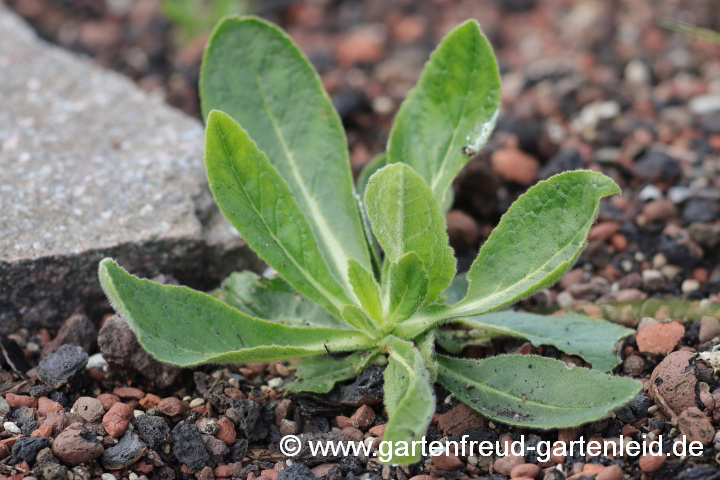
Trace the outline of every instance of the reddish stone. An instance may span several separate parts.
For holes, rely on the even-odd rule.
[[[227,465],[220,465],[215,468],[214,473],[216,477],[221,477],[223,478],[232,476],[232,468]]]
[[[110,436],[117,438],[121,437],[125,432],[129,426],[129,422],[133,415],[133,408],[123,402],[116,402],[104,416],[102,422],[103,426]]]
[[[236,440],[236,432],[234,424],[225,416],[217,421],[218,426],[220,427],[218,431],[215,435],[215,437],[223,441],[225,444],[230,445],[234,444]]]
[[[619,223],[613,222],[603,222],[597,224],[592,227],[588,235],[588,240],[590,241],[598,239],[606,240],[612,237],[616,233],[618,232],[621,226]]]
[[[120,401],[120,398],[116,395],[108,393],[103,393],[99,395],[98,394],[97,398],[102,404],[105,411],[109,411],[113,404]]]
[[[695,376],[695,368],[689,364],[696,354],[686,351],[678,351],[670,354],[659,364],[655,368],[648,383],[650,396],[665,414],[672,418],[688,408],[696,406],[696,388],[697,380]]]
[[[143,461],[139,462],[133,466],[133,470],[146,474],[152,472],[154,466]]]
[[[636,340],[640,352],[659,354],[666,354],[674,350],[678,343],[683,338],[685,331],[684,326],[677,322],[672,322],[666,323],[656,322],[644,328],[637,333]]]
[[[375,63],[383,58],[385,50],[384,46],[385,40],[385,35],[382,30],[371,26],[358,28],[338,40],[335,44],[335,52],[336,58],[339,64],[344,67],[349,67],[356,63],[362,62],[367,63]]]
[[[144,409],[156,408],[162,399],[158,396],[153,394],[147,394],[141,399],[140,399],[139,403]]]
[[[277,478],[277,473],[279,473],[275,470],[262,470],[261,473],[261,477],[258,478],[260,478],[264,477],[270,480],[276,480]]]
[[[132,387],[121,387],[115,389],[113,393],[122,399],[130,399],[139,400],[143,398],[145,394],[142,390]]]
[[[458,456],[452,455],[448,453],[445,453],[440,455],[434,456],[432,458],[432,463],[438,468],[442,470],[449,471],[455,471],[463,467],[464,463]]]
[[[370,428],[368,431],[370,434],[376,437],[383,437],[386,426],[386,424],[380,424],[382,425],[377,425]]]
[[[349,417],[343,416],[336,416],[335,419],[338,426],[338,428],[342,429],[346,428],[351,427],[353,426]]]
[[[493,171],[503,179],[523,185],[529,185],[534,182],[540,165],[537,159],[515,148],[505,148],[494,151],[491,156],[491,162]]]
[[[53,432],[53,428],[49,425],[43,424],[39,425],[31,434],[31,436],[36,437],[47,437],[45,438],[51,437]]]
[[[623,480],[624,474],[622,469],[619,465],[615,464],[606,467],[599,473],[595,476],[595,480]]]
[[[647,454],[640,457],[638,463],[641,470],[646,473],[651,473],[656,471],[660,469],[665,463],[667,458],[664,454],[657,456]]]
[[[25,395],[19,395],[12,393],[7,393],[5,398],[11,408],[17,408],[27,407],[31,408],[38,408],[38,399]]]
[[[539,475],[541,469],[538,465],[530,463],[523,463],[512,468],[510,475],[511,478],[523,477],[534,478]]]
[[[363,431],[367,430],[372,424],[375,418],[375,413],[371,407],[367,405],[363,405],[356,410],[356,411],[350,418],[351,425]]]
[[[438,421],[438,427],[442,430],[445,435],[453,435],[458,434],[470,428],[479,428],[484,426],[483,418],[475,411],[461,403],[446,413],[439,416]]]
[[[224,391],[225,395],[232,399],[237,400],[241,400],[246,398],[245,394],[239,389],[235,388],[225,388]]]
[[[190,408],[188,403],[180,400],[174,397],[169,397],[161,400],[156,408],[157,411],[166,415],[172,417],[184,414],[188,412]]]
[[[46,416],[55,411],[63,411],[64,407],[59,403],[52,400],[46,397],[40,397],[38,400],[38,413],[42,416]]]
[[[627,248],[629,243],[627,237],[622,234],[616,234],[611,237],[611,243],[617,251],[623,251]]]

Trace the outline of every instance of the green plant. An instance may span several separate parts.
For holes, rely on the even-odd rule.
[[[211,295],[176,286],[166,286],[132,276],[108,258],[100,262],[100,281],[115,310],[128,320],[143,347],[161,361],[185,366],[206,363],[273,361],[310,357],[297,364],[296,380],[288,390],[326,392],[374,362],[385,362],[385,404],[389,417],[384,440],[417,441],[425,432],[435,407],[432,383],[435,379],[463,401],[486,416],[505,423],[543,429],[572,426],[599,419],[631,399],[642,389],[639,381],[606,375],[619,361],[611,346],[632,330],[580,316],[546,317],[510,312],[487,314],[508,306],[557,281],[580,256],[602,197],[620,192],[618,186],[607,176],[591,171],[564,172],[532,187],[512,205],[481,249],[467,276],[455,277],[456,261],[449,245],[444,216],[450,183],[472,154],[480,149],[493,129],[502,90],[496,60],[476,21],[468,21],[451,32],[434,52],[419,81],[398,112],[386,153],[370,164],[374,173],[360,176],[361,196],[354,192],[343,126],[311,65],[289,37],[278,28],[257,18],[226,18],[214,30],[205,54],[200,89],[204,113],[207,119],[205,161],[210,187],[221,210],[260,257],[280,274],[270,280],[246,271],[232,275]],[[502,334],[525,338],[585,357],[597,369],[569,368],[561,361],[536,356],[506,355],[477,361],[435,354],[436,337],[450,351],[458,351],[458,340],[437,327],[451,321],[463,322],[484,336]],[[415,462],[419,456],[395,454],[394,463]]]
[[[219,19],[227,15],[245,13],[248,9],[247,2],[242,0],[164,0],[162,4],[164,14],[173,22],[175,29],[175,39],[178,43],[183,44],[209,32]]]

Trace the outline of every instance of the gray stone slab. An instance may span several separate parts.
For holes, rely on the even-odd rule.
[[[101,309],[103,299],[96,278],[97,261],[109,255],[133,272],[146,277],[166,273],[193,287],[208,287],[232,270],[259,266],[259,262],[215,208],[207,188],[203,167],[203,129],[200,123],[138,89],[127,77],[97,67],[89,60],[39,40],[27,25],[0,3],[0,213],[0,333],[22,326],[50,326],[78,309]]]

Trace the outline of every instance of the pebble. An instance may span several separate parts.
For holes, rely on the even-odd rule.
[[[647,454],[640,457],[638,463],[641,470],[646,473],[650,473],[654,472],[658,470],[665,464],[667,457],[663,455],[656,456]]]
[[[37,453],[41,450],[50,446],[50,442],[48,438],[40,437],[22,437],[17,440],[12,447],[12,457],[9,463],[12,465],[23,461],[30,464],[34,463]]]
[[[533,478],[540,474],[541,468],[537,465],[530,463],[523,463],[512,468],[510,475],[511,478],[524,477]]]
[[[289,435],[294,435],[300,432],[299,425],[294,421],[287,419],[282,419],[279,428],[280,433],[284,436]]]
[[[682,282],[681,287],[681,291],[684,293],[690,293],[695,291],[699,289],[700,288],[700,284],[697,280],[693,279],[687,279]]]
[[[659,407],[670,417],[681,414],[683,410],[696,406],[696,384],[695,369],[691,367],[690,362],[694,357],[694,353],[686,351],[677,351],[669,354],[654,368],[649,383],[649,393],[655,403]]]
[[[68,428],[59,434],[54,440],[51,447],[53,454],[65,464],[72,466],[91,461],[96,459],[103,454],[104,449],[93,433],[85,429],[72,429]]]
[[[74,376],[84,370],[89,358],[87,354],[82,347],[69,345],[61,345],[58,350],[41,360],[36,370],[39,379],[45,384],[57,389],[69,381]]]
[[[515,148],[503,148],[493,152],[491,156],[491,163],[493,171],[503,179],[523,185],[530,185],[535,181],[540,165],[537,159]]]
[[[677,322],[670,322],[666,323],[656,322],[640,330],[637,334],[636,339],[639,351],[645,353],[666,354],[674,350],[678,343],[683,337],[685,333],[685,329],[683,325]]]
[[[443,453],[432,457],[432,463],[438,468],[445,471],[454,471],[458,470],[464,466],[463,462],[458,456],[447,453]]]
[[[147,393],[139,402],[140,406],[146,409],[155,409],[162,399],[158,396],[153,394]]]
[[[202,435],[202,439],[206,449],[209,454],[214,462],[221,462],[224,458],[230,451],[227,445],[222,441],[211,435]]]
[[[56,351],[63,345],[67,344],[81,347],[84,351],[89,352],[97,339],[97,332],[93,323],[86,315],[78,313],[72,315],[65,320],[59,330],[55,338],[51,341],[45,344],[42,353],[42,357],[46,357]]]
[[[623,480],[624,476],[624,472],[620,466],[616,464],[614,464],[606,467],[600,472],[595,476],[595,480]]]
[[[117,396],[122,399],[127,399],[140,400],[146,395],[143,391],[137,388],[131,387],[119,387],[112,392]]]
[[[87,422],[97,422],[101,420],[105,414],[105,410],[102,403],[98,399],[90,397],[79,397],[76,401],[71,410],[71,413],[77,414]]]
[[[643,215],[648,222],[667,220],[677,216],[677,209],[671,201],[664,199],[657,199],[659,200],[654,200],[646,204],[643,208]]]
[[[493,463],[493,467],[494,471],[503,475],[509,476],[513,468],[522,464],[526,463],[524,457],[518,456],[509,455],[509,456],[500,457]]]
[[[182,463],[194,470],[199,470],[206,466],[210,461],[210,457],[206,449],[202,436],[197,430],[195,426],[184,421],[180,421],[172,430],[172,451],[175,457]]]
[[[363,431],[367,430],[372,424],[375,419],[375,412],[370,406],[366,405],[361,405],[350,418],[352,426],[357,428]]]
[[[101,458],[101,462],[104,467],[111,470],[117,470],[125,468],[140,460],[147,450],[147,445],[141,440],[139,436],[128,431],[120,440],[117,444],[105,450]]]
[[[112,406],[114,404],[120,401],[119,397],[113,394],[107,393],[102,393],[96,397],[101,403],[105,411],[108,411]]]
[[[232,468],[227,465],[219,465],[214,469],[214,473],[215,477],[225,478],[228,477],[232,476]]]
[[[697,441],[705,445],[711,442],[714,438],[715,434],[715,430],[712,425],[711,418],[706,415],[696,407],[690,407],[682,412],[677,419],[678,427],[681,433],[687,436],[689,441]]]
[[[41,416],[46,416],[55,411],[63,411],[64,407],[59,403],[48,398],[43,396],[38,399],[38,414]]]
[[[484,421],[481,415],[463,403],[459,404],[447,412],[437,416],[437,420],[438,428],[446,435],[454,435],[459,434],[470,428],[479,428],[484,426]]]
[[[28,407],[31,408],[37,408],[39,404],[38,399],[30,396],[24,395],[19,395],[12,393],[7,393],[5,399],[9,407],[16,408]]]
[[[623,372],[628,375],[635,376],[639,376],[644,373],[648,366],[647,362],[642,356],[636,355],[630,355],[624,360],[623,365]]]
[[[707,342],[720,335],[720,321],[712,317],[702,317],[700,321],[699,338],[699,342],[703,343]]]
[[[90,356],[86,368],[89,369],[95,369],[104,372],[109,372],[109,365],[101,353],[97,353]]]
[[[215,436],[226,444],[229,445],[233,445],[236,441],[236,432],[234,424],[226,417],[223,417],[216,422],[219,428]]]
[[[145,442],[153,449],[159,449],[164,445],[170,443],[171,439],[171,435],[170,428],[167,423],[162,417],[148,415],[144,415],[137,418],[135,422],[135,426],[138,433],[144,442]]]
[[[102,421],[103,426],[110,436],[117,438],[121,437],[127,429],[130,421],[133,417],[133,410],[131,406],[121,402],[115,402],[112,406],[105,414]]]
[[[160,401],[156,408],[157,412],[164,414],[171,417],[184,414],[188,412],[190,408],[189,404],[177,398],[173,397],[168,397]]]
[[[652,269],[647,269],[642,272],[642,276],[643,286],[645,290],[651,291],[655,291],[664,289],[666,285],[666,279],[660,271]]]
[[[3,423],[3,427],[6,432],[13,434],[21,434],[21,430],[19,426],[14,422],[7,421]]]
[[[0,415],[5,415],[9,413],[11,409],[9,403],[4,397],[0,396]]]
[[[213,419],[207,417],[203,417],[196,421],[195,425],[199,432],[203,434],[213,435],[218,432],[220,428],[217,422]]]
[[[663,198],[663,192],[655,186],[651,184],[649,184],[642,189],[638,194],[638,198],[643,201],[656,200]]]

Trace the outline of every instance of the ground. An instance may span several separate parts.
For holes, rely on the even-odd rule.
[[[315,64],[345,123],[355,173],[384,147],[394,113],[418,75],[431,49],[450,28],[468,17],[477,18],[494,46],[503,72],[503,111],[492,139],[454,183],[455,201],[447,222],[461,270],[466,270],[482,243],[514,198],[538,180],[567,169],[592,168],[612,176],[624,190],[603,203],[584,255],[563,280],[519,306],[531,310],[579,310],[628,325],[638,331],[617,346],[623,362],[614,372],[644,380],[646,391],[606,420],[571,430],[539,432],[493,424],[463,407],[441,389],[436,392],[439,408],[428,435],[434,439],[468,433],[481,440],[525,435],[530,441],[655,436],[674,437],[680,432],[705,444],[701,458],[558,458],[539,466],[536,456],[503,459],[439,457],[408,467],[389,467],[355,458],[299,458],[320,478],[405,478],[428,476],[452,478],[531,475],[540,478],[647,478],[718,479],[716,428],[720,425],[720,382],[712,369],[718,366],[712,351],[719,339],[720,240],[720,45],[664,28],[669,18],[720,31],[720,11],[712,0],[658,1],[525,0],[469,2],[447,0],[371,1],[257,2],[248,7],[285,27]],[[280,435],[300,432],[322,438],[378,438],[386,419],[381,404],[381,370],[373,369],[327,395],[283,395],[281,386],[292,378],[292,363],[177,369],[157,364],[140,350],[121,318],[94,313],[73,315],[60,330],[16,330],[1,341],[0,406],[4,432],[0,433],[0,475],[67,479],[67,468],[82,478],[136,478],[311,478],[301,466],[289,467],[277,448]],[[198,116],[195,82],[205,36],[180,40],[157,2],[101,2],[34,0],[6,0],[7,4],[29,20],[46,39],[92,55],[100,64],[119,70],[189,114]],[[580,364],[555,349],[500,338],[487,347],[468,347],[463,355],[474,357],[513,351],[538,353]],[[48,436],[54,439],[49,451],[41,439]],[[72,368],[52,372],[61,363]]]

